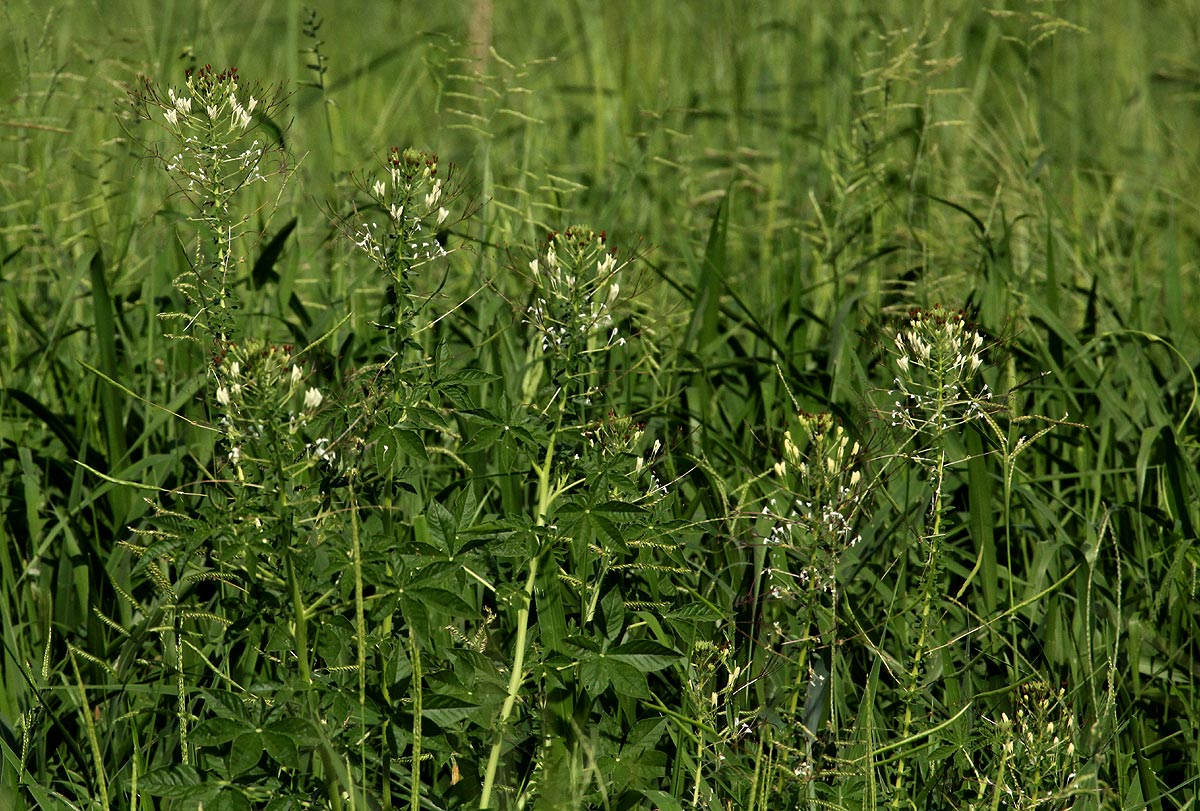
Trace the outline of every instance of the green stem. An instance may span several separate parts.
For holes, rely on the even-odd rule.
[[[295,652],[298,662],[302,682],[306,691],[312,686],[312,677],[308,657],[307,610],[304,605],[295,564],[295,555],[290,549],[286,552],[287,562],[287,571],[293,616],[293,636]]]
[[[905,710],[902,727],[901,740],[907,739],[910,735],[913,717],[912,711],[913,699],[916,694],[930,624],[929,620],[932,612],[932,598],[935,583],[943,506],[943,487],[946,458],[946,451],[939,432],[938,442],[941,446],[934,472],[934,495],[931,507],[932,526],[925,536],[928,546],[928,553],[922,585],[922,602],[918,634],[911,666],[907,675],[904,699]],[[906,759],[902,754],[898,759],[892,807],[899,808],[902,801],[906,768]],[[940,408],[936,418],[940,419],[941,413]]]
[[[505,728],[513,710],[523,679],[523,670],[530,613],[541,554],[540,547],[531,555],[525,588],[525,599],[518,613],[515,649],[506,698],[501,710],[495,739],[489,757],[484,778],[479,807],[480,811],[491,807],[491,797],[504,740]],[[555,442],[552,434],[542,466],[534,466],[539,478],[537,511],[535,521],[536,527],[542,527],[551,504],[557,493],[551,491],[550,479]]]
[[[422,677],[420,649],[414,626],[409,624],[409,636],[411,649],[410,653],[412,669],[413,697],[413,707],[411,787],[410,803],[411,811],[420,811],[420,762],[422,754]]]
[[[364,585],[362,567],[362,553],[357,511],[357,498],[352,483],[349,489],[349,504],[355,591],[355,617],[357,644],[357,662],[360,711],[360,723],[363,729],[367,728],[365,713],[365,697],[366,639]],[[364,777],[367,773],[366,748],[366,735],[360,739],[360,759]],[[384,785],[389,782],[385,778]]]

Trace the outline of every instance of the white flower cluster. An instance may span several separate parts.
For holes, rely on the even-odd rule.
[[[981,416],[982,410],[991,398],[991,392],[986,382],[976,388],[973,384],[983,363],[983,336],[968,325],[961,313],[936,307],[931,310],[912,310],[907,324],[894,338],[899,375],[894,378],[894,388],[887,393],[895,398],[890,418],[891,425],[914,431],[924,428],[943,431]]]
[[[1000,787],[1011,808],[1068,808],[1082,788],[1078,771],[1081,759],[1074,742],[1080,731],[1063,689],[1052,691],[1045,683],[1035,682],[1021,687],[1013,718],[1003,711],[995,725],[995,741],[1004,759],[1010,764],[1009,777]],[[988,794],[995,790],[990,786],[980,786]]]
[[[230,448],[227,456],[242,478],[241,464],[246,458],[258,456],[262,448],[255,447],[271,435],[290,443],[321,407],[325,397],[316,386],[303,386],[304,372],[292,358],[290,348],[260,341],[246,341],[238,344],[230,344],[214,360],[210,371],[215,384],[214,397],[220,411],[217,422]]]
[[[168,88],[166,100],[156,94],[152,97],[160,108],[167,128],[178,139],[179,147],[166,161],[166,169],[178,179],[180,186],[190,192],[200,190],[209,198],[220,196],[245,185],[267,179],[260,168],[267,151],[266,144],[257,139],[246,145],[241,137],[251,129],[253,114],[261,102],[252,94],[243,101],[239,96],[236,68],[217,73],[206,67],[188,74],[185,89]]]
[[[625,265],[619,265],[614,254],[604,248],[605,235],[584,227],[577,226],[552,236],[544,253],[530,261],[529,266],[535,287],[535,300],[527,309],[525,323],[530,324],[539,335],[542,350],[562,353],[599,351],[627,343],[614,324],[612,311],[621,291],[617,278]]]
[[[182,124],[198,129],[203,128],[214,132],[223,130],[226,135],[247,131],[252,121],[252,114],[259,104],[259,100],[251,94],[244,105],[237,95],[236,72],[231,78],[209,83],[195,81],[194,74],[188,77],[186,90],[179,93],[173,88],[168,88],[168,103],[163,109],[164,119],[172,130],[180,130]],[[193,99],[198,99],[197,112],[193,113]],[[203,113],[204,119],[198,118]]]
[[[383,270],[399,277],[411,269],[448,255],[448,251],[435,237],[450,216],[450,196],[444,178],[438,176],[439,164],[437,156],[409,149],[403,151],[393,148],[386,161],[386,179],[376,179],[365,185],[374,205],[383,211],[388,219],[384,228],[376,221],[360,223],[353,230],[353,243]]]
[[[780,548],[786,554],[787,564],[773,568],[776,581],[771,593],[781,600],[795,596],[792,585],[832,592],[835,587],[834,572],[841,555],[862,540],[855,527],[867,493],[861,466],[862,448],[829,413],[809,414],[801,412],[783,439],[783,458],[775,463],[773,471],[788,496],[787,507],[778,516],[773,509],[774,499],[763,511],[763,516],[773,523],[765,542],[767,546]]]
[[[230,189],[242,187],[252,183],[265,181],[267,177],[261,170],[262,160],[266,153],[265,147],[257,138],[241,152],[229,152],[226,145],[216,146],[207,146],[194,136],[185,136],[178,151],[166,161],[165,167],[169,173],[176,176],[181,187],[191,192],[198,190],[207,191],[215,188]]]

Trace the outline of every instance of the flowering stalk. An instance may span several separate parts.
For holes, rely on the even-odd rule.
[[[813,745],[827,688],[825,670],[809,659],[818,645],[832,654],[838,595],[837,568],[843,554],[861,540],[856,528],[871,493],[862,471],[862,448],[830,413],[809,414],[797,409],[797,415],[784,435],[781,458],[773,465],[772,477],[780,492],[763,511],[764,518],[773,524],[765,541],[767,589],[763,605],[781,608],[774,616],[789,619],[787,631],[779,619],[774,622],[771,633],[789,635],[786,643],[795,654],[796,668],[788,717],[796,718],[803,694],[805,711],[800,724],[804,747],[803,761],[792,771],[811,772]]]
[[[524,322],[530,326],[533,339],[528,346],[529,371],[522,386],[525,402],[536,402],[544,371],[549,370],[554,390],[551,397],[582,408],[590,404],[597,390],[594,384],[599,355],[627,343],[613,317],[621,293],[620,278],[630,262],[618,260],[616,250],[607,248],[605,232],[577,225],[551,235],[543,252],[529,262],[530,278],[533,284],[532,301],[525,310]]]
[[[264,172],[267,156],[274,151],[258,133],[260,117],[268,115],[281,99],[277,91],[267,101],[241,87],[236,67],[218,72],[207,66],[187,72],[183,88],[168,87],[165,95],[147,78],[138,91],[131,91],[131,100],[140,116],[161,126],[169,135],[170,147],[159,156],[178,193],[190,203],[194,213],[188,218],[198,229],[189,272],[176,280],[176,286],[196,309],[192,312],[173,316],[186,318],[185,332],[197,328],[206,331],[218,346],[235,336],[235,303],[231,279],[238,261],[235,246],[246,220],[237,214],[235,200],[250,187],[267,180],[272,171]]]
[[[930,463],[931,496],[927,526],[921,537],[925,551],[916,641],[905,676],[903,696],[904,712],[900,739],[909,738],[913,722],[913,706],[918,692],[931,625],[933,595],[939,580],[944,512],[944,479],[949,462],[946,438],[949,431],[985,417],[985,409],[991,396],[987,383],[977,386],[975,382],[983,363],[983,337],[964,320],[962,313],[935,307],[929,310],[912,309],[906,326],[895,337],[897,375],[890,395],[897,396],[891,414],[891,425],[909,431],[908,441],[918,445],[917,459]],[[897,760],[892,808],[901,808],[906,792],[907,758]],[[924,454],[922,446],[933,451],[932,460]]]
[[[415,320],[418,310],[413,284],[415,272],[450,255],[439,237],[453,224],[469,214],[455,205],[460,193],[453,176],[453,165],[444,171],[437,155],[410,148],[402,150],[394,147],[386,154],[383,177],[364,177],[360,181],[371,203],[360,214],[358,223],[347,226],[349,236],[359,251],[367,255],[389,283],[386,301],[378,327],[394,334],[397,349],[409,343],[417,331]]]
[[[531,339],[527,352],[529,362],[522,393],[526,403],[539,403],[538,412],[549,428],[544,455],[531,465],[537,478],[537,500],[534,516],[534,528],[544,528],[554,504],[581,481],[562,472],[563,461],[572,455],[559,446],[564,441],[564,419],[581,418],[583,409],[590,405],[594,388],[588,381],[601,354],[626,342],[614,325],[613,309],[620,292],[617,276],[626,265],[617,261],[615,252],[605,247],[605,234],[583,226],[575,226],[551,235],[542,254],[529,263],[533,302],[525,309],[523,322],[530,326]],[[542,557],[548,548],[537,531],[538,547],[530,554],[521,605],[517,612],[516,635],[507,693],[498,718],[496,736],[486,765],[479,809],[489,809],[507,728],[523,683],[531,609]],[[607,428],[581,432],[580,437],[589,447],[608,437]],[[540,379],[548,369],[555,389],[547,398],[539,398]],[[601,442],[600,455],[611,449],[608,442]],[[594,607],[594,599],[585,614],[590,618]],[[566,464],[579,463],[579,454]],[[622,443],[623,450],[628,450],[632,443]]]

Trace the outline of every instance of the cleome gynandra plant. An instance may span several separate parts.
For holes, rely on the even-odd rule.
[[[944,632],[945,617],[962,612],[961,598],[984,568],[983,589],[995,589],[996,549],[981,547],[970,571],[952,578],[946,564],[956,556],[950,537],[961,534],[948,494],[951,471],[987,464],[989,456],[1001,461],[1005,488],[1003,524],[1012,531],[1010,489],[1020,453],[1062,421],[1011,413],[1012,395],[995,396],[988,379],[996,367],[987,356],[994,349],[962,312],[938,306],[910,311],[893,336],[895,375],[881,410],[896,446],[884,465],[893,468],[887,495],[911,529],[913,544],[904,550],[898,565],[902,576],[911,567],[915,588],[897,602],[891,632],[896,647],[885,664],[895,680],[895,755],[888,758],[889,808],[903,808],[929,801],[938,791],[968,799],[947,775],[937,775],[920,741],[933,730],[952,728],[971,741],[959,752],[962,780],[974,778],[979,786],[978,807],[1067,807],[1081,785],[1073,781],[1080,765],[1072,738],[1078,728],[1061,691],[1055,696],[1034,694],[1019,660],[1009,661],[1009,688],[1000,692],[1001,700],[974,697],[946,675],[962,673],[968,685],[972,668],[970,646]],[[959,721],[976,701],[985,721],[971,731]],[[1030,437],[1014,435],[1031,418],[1047,423]],[[973,633],[985,638],[988,626],[980,624]],[[1016,754],[1031,756],[1015,770]],[[1008,718],[1015,707],[1020,730]],[[987,505],[969,504],[971,511],[991,508]],[[1039,721],[1029,721],[1036,705]],[[985,608],[995,598],[984,595]]]
[[[241,85],[236,67],[218,71],[208,66],[187,71],[184,87],[161,89],[148,78],[128,94],[131,106],[139,117],[165,130],[167,144],[147,144],[169,177],[176,195],[186,202],[186,219],[194,228],[194,234],[179,236],[189,268],[175,279],[190,308],[186,312],[166,314],[162,317],[183,320],[185,336],[202,330],[215,344],[233,338],[234,316],[237,307],[235,275],[244,264],[246,255],[237,253],[250,227],[250,211],[241,208],[242,204],[253,201],[252,188],[288,171],[282,152],[261,124],[275,114],[283,99],[281,88],[270,91]]]
[[[694,652],[725,614],[701,596],[702,584],[681,551],[683,536],[696,531],[671,505],[676,495],[655,469],[663,447],[628,410],[624,375],[646,350],[621,330],[632,262],[586,225],[553,233],[533,260],[513,275],[529,296],[500,338],[507,347],[499,374],[480,369],[459,330],[448,329],[434,292],[459,250],[448,237],[471,213],[452,172],[433,154],[392,148],[378,172],[358,176],[363,199],[335,223],[346,234],[350,261],[366,261],[384,289],[372,336],[357,336],[362,364],[335,371],[318,356],[349,318],[297,344],[297,328],[273,336],[270,319],[237,306],[255,234],[240,206],[252,207],[268,154],[282,167],[286,156],[253,137],[265,106],[239,88],[238,72],[203,69],[163,94],[148,81],[132,95],[144,117],[164,126],[172,146],[156,151],[177,193],[191,206],[188,263],[175,282],[182,299],[180,338],[205,348],[202,412],[188,419],[194,477],[186,486],[157,493],[153,518],[124,543],[135,559],[124,584],[132,621],[108,620],[129,643],[114,664],[95,662],[124,678],[153,685],[153,701],[130,697],[126,719],[159,714],[157,739],[143,742],[136,787],[121,773],[121,791],[157,796],[172,807],[249,808],[333,807],[524,806],[573,807],[689,780],[699,791],[703,763],[672,764],[665,751],[697,739],[691,723],[663,714]]]

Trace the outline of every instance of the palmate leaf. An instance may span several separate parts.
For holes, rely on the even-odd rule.
[[[610,650],[606,653],[606,657],[628,665],[644,673],[655,672],[682,662],[683,658],[682,654],[666,646],[651,640],[634,640]]]
[[[422,703],[422,715],[442,727],[448,726],[468,718],[483,706],[454,696],[434,693],[424,695]]]
[[[167,797],[182,797],[186,791],[202,784],[204,777],[197,769],[188,765],[178,764],[150,771],[141,778],[140,785],[141,790],[151,795]]]
[[[646,674],[660,670],[680,662],[683,657],[677,652],[652,640],[636,640],[605,651],[586,650],[581,659],[580,675],[584,689],[594,696],[598,696],[611,685],[619,695],[637,698],[649,698],[650,694]],[[576,637],[575,642],[584,641]]]
[[[584,547],[598,539],[602,540],[605,546],[614,548],[625,554],[629,551],[623,524],[646,514],[644,509],[635,505],[618,501],[596,503],[581,499],[566,503],[559,508],[558,513],[563,531],[575,541],[577,555],[581,555]]]
[[[204,721],[193,730],[190,736],[191,742],[198,746],[216,746],[234,740],[237,736],[254,730],[253,724],[246,720],[227,718],[211,718]]]

